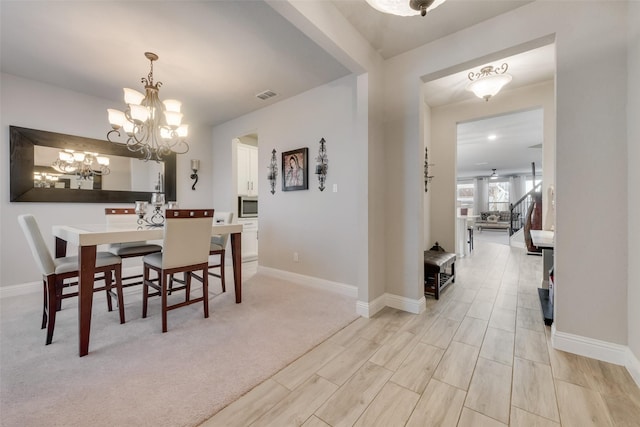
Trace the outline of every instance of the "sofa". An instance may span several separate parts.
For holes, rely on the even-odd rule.
[[[475,221],[475,225],[478,231],[482,231],[483,229],[510,230],[510,225],[511,215],[509,211],[485,211],[480,213],[480,217]],[[515,217],[520,214],[514,212]]]

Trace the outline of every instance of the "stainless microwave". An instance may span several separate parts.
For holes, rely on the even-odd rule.
[[[238,217],[245,218],[258,217],[258,198],[254,196],[238,196]]]

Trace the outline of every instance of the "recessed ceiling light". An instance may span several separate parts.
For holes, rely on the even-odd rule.
[[[487,136],[488,140],[493,141],[497,139],[497,135],[495,134],[491,134]]]

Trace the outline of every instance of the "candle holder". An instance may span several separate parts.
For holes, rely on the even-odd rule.
[[[148,202],[144,201],[135,201],[135,211],[138,216],[137,223],[142,226],[159,227],[164,226],[165,218],[162,212],[162,207],[164,204],[164,193],[152,193],[152,205],[154,205],[154,210],[149,220],[146,217],[148,206]]]
[[[325,188],[324,184],[325,184],[327,172],[328,172],[328,158],[326,152],[326,142],[323,137],[319,142],[320,145],[318,155],[316,158],[316,170],[315,172],[318,177],[319,183],[320,183],[319,188],[322,192]]]
[[[275,194],[275,188],[277,177],[278,171],[276,154],[276,150],[274,148],[272,152],[272,157],[270,163],[268,167],[269,172],[267,177],[270,183],[271,189],[271,194]]]

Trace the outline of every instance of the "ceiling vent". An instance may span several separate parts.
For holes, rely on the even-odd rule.
[[[256,97],[262,100],[266,100],[273,97],[277,96],[278,95],[274,92],[270,90],[267,90],[257,94],[256,93]]]

